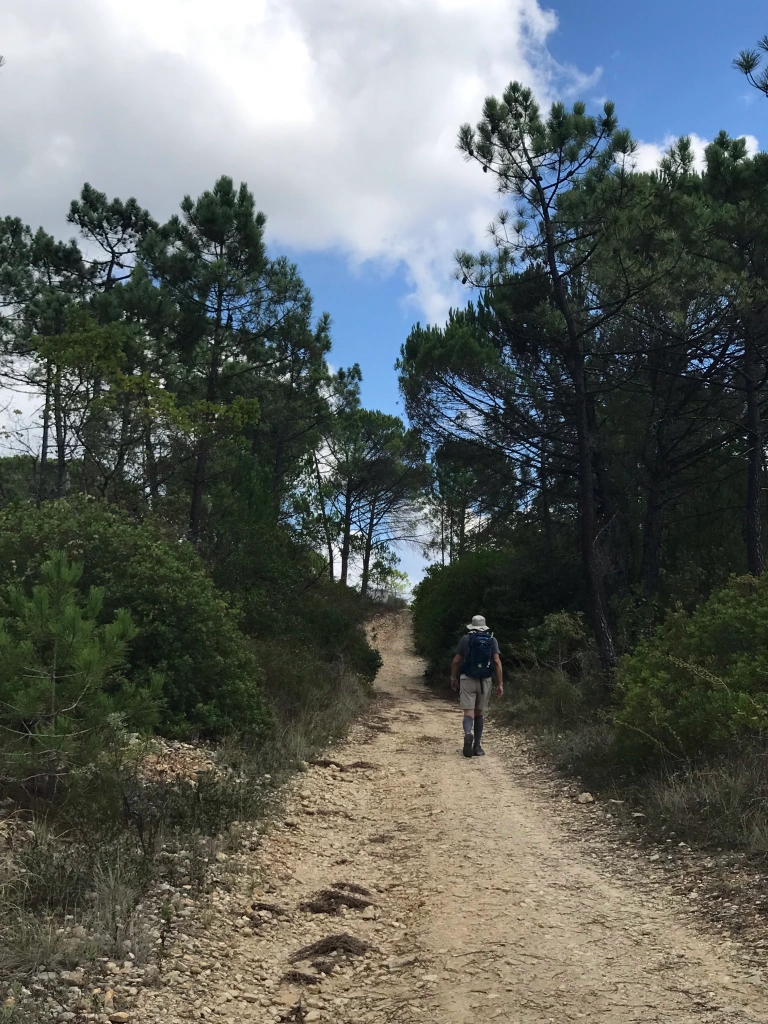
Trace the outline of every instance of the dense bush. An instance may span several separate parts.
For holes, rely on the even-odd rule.
[[[53,550],[62,549],[83,565],[82,586],[105,588],[104,615],[111,617],[121,608],[127,609],[138,631],[128,650],[128,670],[136,685],[148,685],[154,674],[162,673],[164,706],[161,729],[165,734],[214,733],[233,729],[259,733],[270,720],[261,693],[262,672],[239,627],[236,614],[213,583],[196,551],[187,543],[164,539],[150,523],[140,524],[113,507],[85,498],[45,502],[38,508],[27,505],[8,506],[0,511],[0,576],[22,585],[37,580],[41,565]]]
[[[519,642],[511,648],[506,670],[512,681],[508,689],[507,714],[519,723],[562,727],[570,727],[593,713],[600,697],[601,675],[594,640],[586,624],[583,614],[560,611],[546,616],[542,623],[527,630]]]
[[[768,578],[738,577],[689,614],[681,610],[670,614],[664,624],[621,661],[616,693],[620,704],[616,717],[623,756],[634,763],[650,761],[661,757],[692,758],[719,753],[738,736],[768,727]]]
[[[471,617],[483,613],[500,644],[502,659],[509,657],[529,629],[539,624],[547,614],[578,606],[578,567],[573,558],[555,548],[547,549],[535,541],[529,544],[503,551],[483,550],[466,553],[450,564],[431,566],[425,578],[415,589],[414,612],[414,634],[418,650],[427,657],[432,668],[446,672],[457,643]]]
[[[373,680],[381,662],[378,654],[367,642],[365,625],[372,608],[358,593],[340,582],[330,580],[324,561],[288,528],[259,520],[258,501],[246,507],[248,523],[233,522],[236,508],[214,539],[204,545],[204,556],[216,584],[237,602],[243,631],[258,644],[260,662],[267,658],[273,663],[277,658],[295,678],[296,666],[289,666],[298,656],[304,666],[305,686],[309,699],[317,678],[328,669],[336,673],[342,666],[368,682]],[[279,683],[275,679],[270,691]]]

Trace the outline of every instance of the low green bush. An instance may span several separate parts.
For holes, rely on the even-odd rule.
[[[119,608],[128,610],[137,632],[129,648],[127,668],[136,686],[149,686],[154,675],[163,675],[163,707],[159,726],[164,735],[221,734],[232,730],[260,735],[272,720],[261,694],[262,671],[239,626],[239,616],[214,584],[197,552],[188,543],[165,538],[152,523],[139,523],[113,506],[82,497],[70,500],[49,501],[36,508],[28,505],[7,506],[0,511],[0,577],[23,586],[37,580],[41,566],[55,550],[64,550],[70,558],[83,564],[82,585],[86,590],[92,586],[104,589],[104,616],[113,618]]]
[[[631,764],[640,765],[662,760],[694,759],[716,755],[741,736],[764,730],[768,724],[768,576],[758,580],[748,577],[734,579],[723,589],[716,592],[692,613],[677,611],[620,663],[616,693],[619,706],[615,716],[621,755]]]
[[[418,651],[428,659],[432,670],[444,673],[447,681],[450,661],[467,622],[474,614],[483,614],[499,641],[503,661],[512,655],[515,647],[525,638],[527,630],[538,625],[549,614],[578,607],[580,588],[578,564],[568,550],[545,546],[537,537],[517,549],[468,551],[449,565],[434,565],[429,568],[423,581],[415,587],[413,607],[414,637]]]
[[[527,630],[516,645],[512,645],[506,665],[508,680],[506,701],[503,706],[507,717],[518,724],[564,728],[570,728],[593,712],[600,686],[600,670],[593,639],[582,614],[560,611],[547,616],[542,623]]]

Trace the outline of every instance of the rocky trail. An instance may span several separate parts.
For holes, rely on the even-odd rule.
[[[660,881],[651,884],[618,839],[603,858],[578,829],[578,817],[595,811],[571,800],[566,811],[537,784],[514,740],[488,728],[486,758],[466,760],[459,755],[460,721],[456,708],[425,691],[420,663],[412,651],[407,616],[381,619],[377,637],[384,659],[373,710],[345,743],[294,780],[284,817],[274,823],[259,848],[221,856],[230,881],[197,900],[189,899],[173,927],[159,979],[142,987],[118,976],[107,1019],[163,1024],[200,1019],[225,1022],[324,1022],[338,1024],[431,1021],[446,1024],[495,1021],[534,1024],[577,1021],[743,1024],[768,1020],[768,997],[759,971],[745,965],[728,939],[701,931],[679,897]]]

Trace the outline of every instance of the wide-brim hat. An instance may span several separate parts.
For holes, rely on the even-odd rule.
[[[485,616],[477,615],[472,617],[472,622],[466,626],[467,630],[474,631],[488,631]]]

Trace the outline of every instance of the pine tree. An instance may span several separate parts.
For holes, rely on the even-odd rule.
[[[768,67],[762,67],[763,54],[768,54],[768,34],[759,40],[757,49],[749,49],[741,51],[739,55],[733,62],[733,67],[743,73],[751,85],[768,97]]]
[[[127,610],[118,610],[112,623],[99,623],[105,597],[103,589],[93,587],[84,598],[77,588],[83,571],[82,564],[70,563],[65,552],[58,551],[41,568],[41,582],[29,594],[19,586],[10,588],[0,616],[0,721],[4,750],[3,775],[32,784],[34,789],[55,789],[73,770],[95,761],[109,732],[124,726],[145,727],[154,724],[163,678],[155,676],[149,688],[138,690],[124,676],[128,644],[138,633]]]

